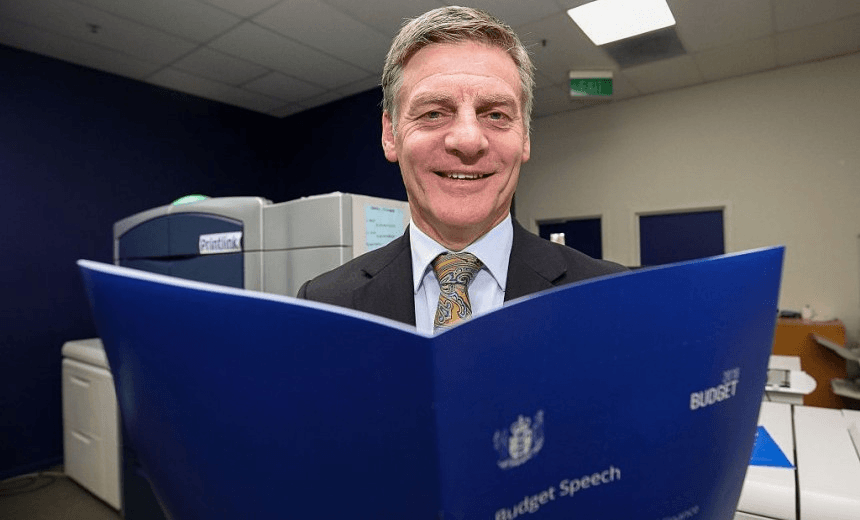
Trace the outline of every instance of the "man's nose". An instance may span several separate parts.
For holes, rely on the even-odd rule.
[[[482,157],[488,148],[488,140],[477,116],[475,113],[459,113],[455,119],[448,133],[445,138],[445,145],[448,152],[458,156],[465,162],[472,162]]]

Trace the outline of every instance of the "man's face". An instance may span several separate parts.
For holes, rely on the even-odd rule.
[[[520,77],[512,58],[499,48],[470,42],[453,44],[433,44],[423,48],[410,58],[403,70],[403,81],[398,96],[398,116],[396,136],[390,114],[383,113],[383,146],[387,160],[399,163],[407,192],[413,220],[420,229],[442,244],[452,248],[462,248],[488,231],[507,216],[517,184],[521,164],[529,159],[530,144],[522,116]]]

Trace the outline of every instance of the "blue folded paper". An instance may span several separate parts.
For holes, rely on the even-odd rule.
[[[733,516],[752,449],[774,331],[783,249],[772,248],[603,277],[523,298],[435,336],[420,335],[414,328],[369,315],[314,302],[199,283],[86,261],[79,262],[96,324],[113,373],[127,442],[134,448],[160,502],[172,519],[299,518],[378,519],[571,519],[688,518],[722,520]]]

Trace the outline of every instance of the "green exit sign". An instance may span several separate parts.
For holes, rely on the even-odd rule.
[[[612,96],[613,92],[613,80],[611,71],[570,71],[570,93],[571,97],[603,97]]]

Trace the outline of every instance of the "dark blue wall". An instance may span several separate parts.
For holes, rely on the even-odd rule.
[[[601,218],[575,219],[550,223],[539,223],[539,236],[548,240],[553,233],[565,233],[565,245],[578,250],[593,258],[603,259],[602,242],[602,223]]]
[[[60,462],[62,458],[61,390],[60,383],[61,347],[65,341],[96,336],[75,263],[80,257],[109,263],[112,258],[112,225],[117,220],[192,193],[220,196],[257,195],[279,202],[313,194],[341,191],[406,200],[397,167],[385,161],[380,144],[380,91],[374,90],[282,120],[167,90],[6,47],[0,46],[0,238],[2,242],[0,317],[0,479]]]
[[[654,266],[725,254],[724,226],[722,210],[712,210],[639,216],[640,234],[640,257],[642,266]]]

